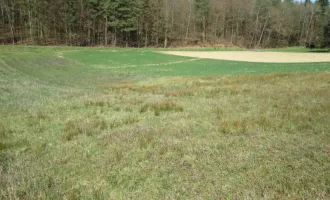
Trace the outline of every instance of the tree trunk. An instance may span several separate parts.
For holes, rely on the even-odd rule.
[[[53,20],[54,32],[54,42],[56,46],[57,44],[57,34],[56,23],[56,19],[55,16]]]
[[[21,6],[21,4],[19,8],[20,12],[20,26],[19,24],[20,30],[20,36],[21,44],[23,44],[24,30],[23,21],[22,17],[23,13]]]
[[[257,49],[260,45],[264,34],[265,28],[266,27],[268,23],[268,19],[267,19],[263,27],[259,40],[257,45]]]
[[[165,33],[164,38],[165,36],[164,43],[164,48],[167,48],[168,38],[168,0],[165,0],[165,17],[164,15],[165,19]]]
[[[34,33],[33,29],[32,12],[32,8],[30,0],[28,0],[28,14],[29,28],[30,38],[33,45],[35,44],[34,42],[33,31]]]
[[[188,21],[186,29],[185,43],[187,44],[188,40],[189,30],[191,18],[192,12],[192,5],[191,0],[188,0],[189,4],[189,14]]]
[[[108,44],[108,18],[106,15],[105,20],[105,35],[104,42],[105,40],[104,45],[107,46]]]
[[[148,45],[148,27],[146,27],[145,34],[145,45],[144,43],[145,49]]]
[[[205,44],[206,36],[206,18],[207,17],[203,16],[203,31],[202,36],[203,44]]]
[[[89,21],[88,25],[87,30],[88,28],[87,38],[87,42],[89,47],[91,44],[91,32],[90,28],[91,30],[90,23]]]
[[[258,28],[259,18],[260,6],[258,9],[256,20],[254,33],[253,34],[252,43],[255,44],[255,40],[257,33]]]
[[[269,41],[271,36],[272,30],[270,30],[268,31],[268,35],[265,45],[266,43],[265,47],[268,47]]]
[[[125,32],[125,46],[127,49],[128,45],[128,38],[127,34],[128,34],[126,30]]]
[[[12,45],[15,45],[14,27],[15,20],[14,15],[14,7],[13,9],[14,5],[12,3],[12,9],[11,7],[10,9],[8,5],[8,9],[7,15],[8,13],[8,18],[9,22],[11,35],[12,41]]]
[[[156,27],[157,25],[156,29],[157,33],[156,31],[156,45],[158,48],[159,44],[159,19],[157,19],[157,23]]]
[[[1,6],[0,5],[2,17],[2,33],[0,39],[0,40],[3,39],[3,44],[5,44],[5,38],[1,37],[5,35],[5,17],[4,10],[3,6],[5,5],[2,5],[3,2],[1,2]]]
[[[236,27],[235,40],[236,45],[238,43],[239,29],[239,22],[237,19]]]
[[[306,44],[307,42],[308,46],[310,45],[309,34],[312,22],[313,18],[314,12],[312,11],[311,15],[307,29],[306,37],[305,42]]]
[[[117,28],[115,27],[113,35],[112,45],[115,47],[117,46]]]

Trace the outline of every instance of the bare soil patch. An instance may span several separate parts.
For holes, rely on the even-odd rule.
[[[317,62],[330,62],[330,53],[308,53],[274,52],[261,52],[241,51],[237,51],[211,52],[189,51],[165,51],[161,53],[173,55],[198,58],[216,59],[223,60],[242,61],[249,62],[272,63],[296,63]]]

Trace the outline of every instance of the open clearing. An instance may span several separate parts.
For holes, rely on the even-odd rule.
[[[325,62],[330,62],[330,53],[303,53],[281,52],[261,52],[239,51],[232,51],[224,52],[226,51],[216,52],[194,51],[164,51],[165,54],[181,56],[198,58],[213,59],[223,60],[238,61],[252,62],[265,63],[302,63]]]
[[[330,63],[256,63],[194,58],[162,54],[152,49],[118,49],[96,48],[0,46],[0,199],[198,199],[330,199]]]

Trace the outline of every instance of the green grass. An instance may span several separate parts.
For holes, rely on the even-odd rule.
[[[0,199],[327,199],[330,194],[330,136],[330,82],[330,63],[288,64],[265,64],[224,61],[203,59],[197,60],[160,54],[151,49],[126,49],[47,47],[0,47]]]
[[[254,63],[231,61],[223,61],[207,59],[195,59],[161,54],[150,50],[127,50],[124,54],[122,50],[103,50],[101,51],[89,50],[84,51],[78,51],[65,54],[65,58],[71,59],[90,66],[99,70],[103,69],[105,72],[110,71],[118,73],[138,75],[161,76],[199,76],[222,75],[233,75],[256,74],[276,73],[299,72],[309,72],[330,71],[330,63],[315,63],[311,65],[311,63],[282,64],[272,63]]]

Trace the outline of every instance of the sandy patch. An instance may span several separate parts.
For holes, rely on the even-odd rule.
[[[317,62],[330,62],[330,53],[297,53],[275,52],[262,52],[240,51],[209,52],[189,51],[163,51],[162,53],[173,55],[189,57],[200,58],[216,59],[223,60],[242,61],[249,62],[274,63],[296,63]]]

